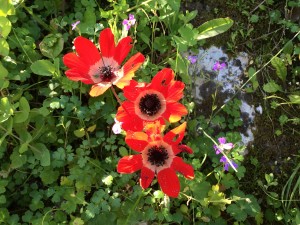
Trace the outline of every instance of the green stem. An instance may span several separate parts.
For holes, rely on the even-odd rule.
[[[144,192],[143,190],[135,203],[131,209],[131,211],[127,218],[125,222],[125,225],[127,225],[132,214],[135,210],[135,209],[140,201],[142,196],[143,196]]]
[[[15,30],[13,27],[12,30],[18,42],[18,43],[22,49],[24,53],[28,58],[31,63],[33,63],[31,59],[24,48],[23,47],[23,46],[20,41],[17,35],[16,34]]]
[[[126,12],[129,12],[137,8],[139,8],[144,5],[145,5],[150,2],[154,0],[148,0],[146,1],[145,1],[142,3],[138,5],[136,5],[126,10]]]
[[[121,106],[122,104],[122,102],[116,92],[114,87],[113,86],[113,85],[110,87],[116,99]]]
[[[28,14],[30,14],[33,18],[35,20],[46,30],[50,32],[54,32],[54,30],[48,27],[50,26],[46,24],[43,20],[36,16],[30,8],[26,7],[24,3],[23,3],[19,5],[21,5],[21,7],[22,7],[26,10]]]
[[[113,86],[112,84],[111,89],[115,97],[120,105],[121,107],[122,103],[122,102],[118,96]],[[130,115],[126,108],[123,106],[122,106],[124,110],[125,110],[128,115]]]
[[[236,172],[237,172],[236,168],[234,166],[231,161],[226,155],[223,151],[220,151],[226,159],[227,161],[234,170]],[[218,145],[214,139],[210,136],[200,127],[199,129],[203,132],[205,136],[209,138],[217,147]]]

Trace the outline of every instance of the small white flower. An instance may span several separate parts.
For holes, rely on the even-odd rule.
[[[120,134],[122,131],[122,126],[123,122],[119,122],[115,117],[114,119],[115,123],[112,128],[113,133],[116,134]]]

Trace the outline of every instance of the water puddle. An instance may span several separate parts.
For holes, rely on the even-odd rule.
[[[230,100],[234,96],[243,102],[240,107],[241,113],[241,118],[243,122],[243,125],[241,133],[242,139],[242,144],[246,146],[254,140],[253,132],[251,131],[255,130],[254,121],[256,113],[262,114],[262,107],[256,107],[250,104],[249,96],[247,93],[240,89],[244,82],[243,83],[244,74],[249,63],[249,58],[247,54],[243,52],[239,53],[235,58],[231,58],[220,48],[213,46],[208,49],[200,49],[197,62],[195,64],[191,64],[189,71],[193,78],[194,86],[194,94],[195,101],[199,107],[203,106],[203,110],[205,110],[205,99],[210,98],[218,89],[218,97],[221,97],[222,104],[224,104]],[[214,71],[213,68],[216,62],[227,64],[225,68],[218,71]],[[220,104],[220,99],[217,100]]]

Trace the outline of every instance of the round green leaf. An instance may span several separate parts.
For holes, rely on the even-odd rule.
[[[38,159],[41,163],[41,165],[45,167],[46,166],[50,166],[50,153],[46,146],[44,144],[40,143],[35,143],[31,145],[31,149],[32,149],[36,159]]]
[[[15,169],[20,167],[26,163],[27,159],[26,155],[24,155],[20,154],[18,150],[17,149],[16,147],[13,152],[10,156],[11,162],[11,168]]]
[[[47,57],[50,58],[54,58],[58,56],[63,49],[64,43],[64,41],[61,34],[49,34],[43,39],[39,46],[42,54]]]
[[[0,36],[5,37],[3,38],[7,38],[7,37],[11,30],[11,23],[6,17],[0,16]]]
[[[12,115],[13,115],[13,109],[7,97],[3,97],[5,98],[1,98],[0,103],[0,123],[4,122],[5,121]]]
[[[15,9],[13,5],[11,0],[0,0],[0,16],[4,16],[11,15],[15,14]]]
[[[5,38],[0,37],[0,56],[8,56],[9,52],[9,45],[5,39]]]
[[[127,156],[128,155],[128,151],[125,147],[121,146],[119,149],[119,152],[121,156]]]
[[[25,97],[21,97],[19,101],[19,111],[15,113],[14,120],[15,123],[21,123],[27,120],[28,116],[29,116],[30,108],[29,104],[26,98]]]
[[[265,92],[272,93],[279,91],[282,91],[281,85],[280,87],[278,84],[276,84],[273,80],[269,82],[263,86],[263,89]]]
[[[7,81],[6,78],[8,74],[8,72],[5,67],[4,68],[1,62],[0,63],[0,90],[1,90],[8,87],[9,83],[8,79]]]
[[[21,154],[27,151],[28,149],[28,143],[26,142],[22,144],[19,149],[19,153],[21,153]]]
[[[48,60],[38,60],[34,62],[30,67],[33,73],[38,74],[36,75],[47,76],[52,76],[54,74],[55,70],[55,66]]]
[[[74,135],[79,138],[81,138],[85,135],[85,131],[84,128],[79,128],[81,129],[78,129],[74,131]]]

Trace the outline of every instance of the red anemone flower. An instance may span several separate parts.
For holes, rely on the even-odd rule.
[[[130,81],[130,84],[123,89],[124,95],[127,99],[118,109],[116,117],[118,121],[123,122],[122,128],[126,131],[128,130],[135,131],[142,131],[146,122],[160,121],[161,124],[165,124],[165,120],[166,120],[172,123],[179,121],[181,117],[187,114],[187,110],[183,105],[178,102],[183,96],[184,83],[180,81],[175,81],[173,70],[166,68],[156,74],[156,76],[152,79],[151,83],[139,83],[133,80]]]
[[[132,149],[140,153],[141,154],[132,155],[121,158],[117,166],[117,171],[120,173],[133,173],[141,169],[140,184],[143,189],[145,189],[149,187],[155,175],[157,176],[158,183],[159,183],[163,192],[170,197],[177,197],[180,191],[180,183],[175,171],[182,173],[187,179],[194,179],[194,171],[192,166],[184,162],[183,159],[177,156],[176,155],[183,151],[188,153],[192,153],[192,149],[185,145],[179,145],[179,144],[183,138],[186,126],[186,122],[168,132],[164,137],[159,133],[160,129],[157,129],[157,134],[152,128],[151,132],[143,133],[145,132],[136,132],[128,131],[125,141]]]
[[[74,40],[74,44],[76,52],[66,54],[63,58],[64,64],[70,69],[66,71],[66,76],[70,79],[76,81],[81,81],[86,84],[93,84],[90,93],[91,96],[98,96],[104,93],[111,85],[115,85],[121,89],[128,85],[133,76],[135,71],[139,68],[144,61],[144,56],[140,53],[138,53],[133,56],[126,62],[122,68],[120,68],[123,61],[127,56],[132,47],[132,40],[130,36],[121,39],[117,45],[115,45],[114,36],[110,28],[105,28],[100,34],[99,39],[100,53],[97,48],[90,40],[80,36]]]

